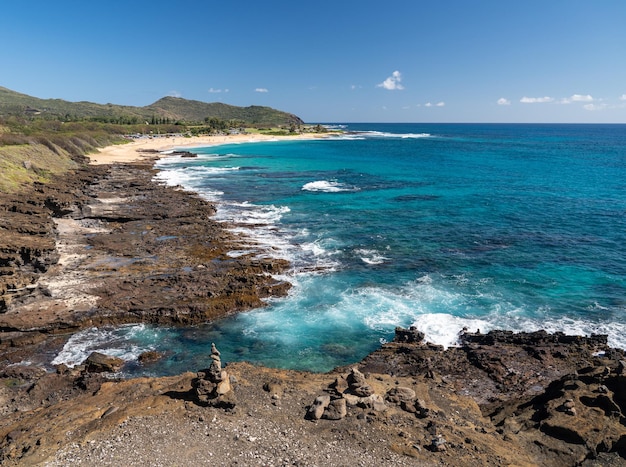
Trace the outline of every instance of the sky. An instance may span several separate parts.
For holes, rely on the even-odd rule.
[[[40,98],[145,106],[167,96],[242,106],[263,105],[294,113],[307,122],[449,122],[626,123],[626,0],[375,0],[292,1],[138,0],[23,0],[4,2],[0,14],[0,86]]]

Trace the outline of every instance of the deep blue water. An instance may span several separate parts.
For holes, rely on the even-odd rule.
[[[72,363],[96,347],[130,359],[148,348],[167,352],[168,358],[142,369],[129,362],[126,373],[171,374],[207,366],[211,341],[216,343],[225,361],[246,360],[271,366],[323,371],[358,361],[392,336],[395,326],[417,325],[434,342],[451,345],[463,326],[484,331],[494,329],[563,331],[572,334],[606,333],[612,345],[626,349],[626,125],[364,124],[348,124],[344,136],[322,140],[254,143],[201,148],[197,159],[166,158],[159,162],[160,178],[198,192],[219,203],[218,218],[236,225],[235,229],[250,237],[250,248],[291,260],[293,268],[287,279],[295,285],[289,297],[270,301],[270,306],[215,323],[183,329],[131,326],[110,330],[89,330],[75,336],[56,360]]]

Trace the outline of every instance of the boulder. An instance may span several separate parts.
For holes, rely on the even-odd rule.
[[[403,402],[409,403],[415,400],[416,394],[414,390],[410,388],[404,387],[397,387],[389,390],[384,398],[391,403],[399,404]]]
[[[138,361],[143,364],[150,363],[160,360],[163,356],[163,354],[159,352],[152,350],[144,352],[138,356]]]
[[[83,363],[86,372],[91,373],[116,372],[120,370],[124,363],[124,361],[120,358],[103,354],[99,352],[92,352],[89,356]]]
[[[353,394],[360,397],[366,397],[370,396],[375,393],[371,386],[367,383],[364,375],[355,367],[351,369],[351,371],[347,378],[347,382],[349,387],[348,390]]]
[[[329,395],[322,395],[317,397],[309,409],[307,414],[308,418],[315,420],[319,420],[323,415],[325,410],[329,405],[331,401]]]
[[[420,343],[425,339],[425,334],[417,329],[415,326],[412,326],[408,329],[403,328],[399,327],[396,327],[395,332],[395,336],[394,340],[397,342],[410,343]]]
[[[331,401],[324,411],[323,416],[324,419],[333,420],[340,420],[344,418],[347,414],[347,409],[346,400],[342,398],[338,399],[335,399]]]

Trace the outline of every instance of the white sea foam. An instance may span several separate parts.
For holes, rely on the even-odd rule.
[[[97,351],[103,354],[120,358],[125,361],[135,361],[143,352],[154,349],[150,348],[141,348],[136,345],[129,345],[128,339],[134,336],[138,333],[145,332],[146,326],[142,324],[139,325],[131,325],[113,329],[101,328],[91,328],[84,330],[72,335],[61,351],[52,361],[52,365],[64,364],[69,367],[73,367],[85,361],[92,352]]]
[[[433,136],[429,133],[394,133],[375,131],[368,131],[361,134],[365,135],[369,137],[384,138],[394,138],[409,139],[428,138]]]
[[[338,134],[329,136],[328,139],[339,140],[365,140],[366,138],[365,136],[359,133],[345,133],[343,134]]]
[[[359,190],[355,187],[352,187],[336,181],[321,180],[307,183],[302,187],[302,191],[321,192],[331,193],[336,192],[346,192],[355,191]]]
[[[454,292],[438,287],[431,276],[426,275],[396,291],[375,287],[365,288],[350,296],[351,306],[358,310],[369,310],[364,313],[356,312],[367,326],[373,329],[391,329],[396,326],[414,326],[424,333],[427,341],[446,347],[457,345],[459,334],[464,328],[471,332],[479,331],[485,333],[495,329],[509,330],[515,332],[544,330],[551,333],[562,332],[568,335],[590,336],[592,334],[608,334],[608,344],[613,347],[626,349],[626,324],[611,322],[593,322],[589,320],[568,318],[540,318],[528,315],[525,311],[483,293],[477,296],[494,304],[485,315],[473,315],[471,298],[459,292]],[[469,313],[465,316],[454,315],[449,310]]]
[[[230,208],[237,208],[235,213],[233,209],[228,214],[228,221],[237,224],[277,224],[285,214],[291,211],[288,206],[262,205],[256,205],[246,202],[243,203],[230,203]],[[223,213],[218,219],[225,214]]]
[[[364,263],[371,265],[376,265],[381,264],[390,259],[380,254],[377,250],[367,249],[358,249],[354,251],[360,258]]]
[[[158,172],[155,176],[155,180],[159,181],[173,187],[180,186],[187,190],[194,190],[194,185],[202,181],[208,176],[215,176],[221,174],[239,170],[239,167],[215,168],[198,166],[196,167],[170,168]],[[222,193],[218,191],[204,190],[199,193],[207,199],[214,201],[216,196]]]
[[[427,313],[419,316],[411,325],[415,327],[425,334],[425,339],[429,342],[447,347],[454,346],[458,344],[459,333],[465,328],[471,332],[479,331],[485,333],[493,328],[490,322],[482,319],[463,318],[444,313]]]
[[[548,319],[540,321],[534,320],[519,320],[518,325],[513,330],[522,331],[520,330],[529,331],[545,330],[552,333],[557,332],[562,332],[568,335],[574,335],[589,336],[593,334],[608,335],[608,345],[615,348],[626,349],[626,324],[614,322],[594,322],[586,320],[563,317],[556,319]]]
[[[447,347],[457,345],[459,333],[465,328],[470,332],[477,332],[486,333],[494,329],[507,330],[515,332],[531,332],[544,330],[550,333],[561,332],[567,335],[590,336],[594,334],[608,335],[608,345],[615,348],[626,349],[626,324],[620,323],[596,323],[580,319],[565,318],[541,320],[522,316],[511,317],[495,313],[479,318],[470,318],[460,317],[445,313],[429,313],[419,315],[411,325],[424,332],[427,341]]]

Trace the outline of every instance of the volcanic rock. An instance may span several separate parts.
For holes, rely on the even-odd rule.
[[[83,363],[86,372],[90,373],[115,372],[119,371],[124,364],[123,360],[117,357],[107,355],[97,352],[92,352],[89,356]]]
[[[319,420],[323,416],[325,409],[330,405],[331,399],[329,395],[321,395],[316,397],[313,403],[310,407],[306,415],[311,419],[315,420]]]
[[[338,399],[331,400],[327,407],[325,409],[322,418],[330,420],[340,420],[344,418],[347,414],[347,409],[346,400],[342,398]]]
[[[370,396],[375,393],[371,386],[367,383],[364,375],[354,366],[349,374],[346,379],[348,384],[348,391],[353,394],[359,397],[366,397]]]

